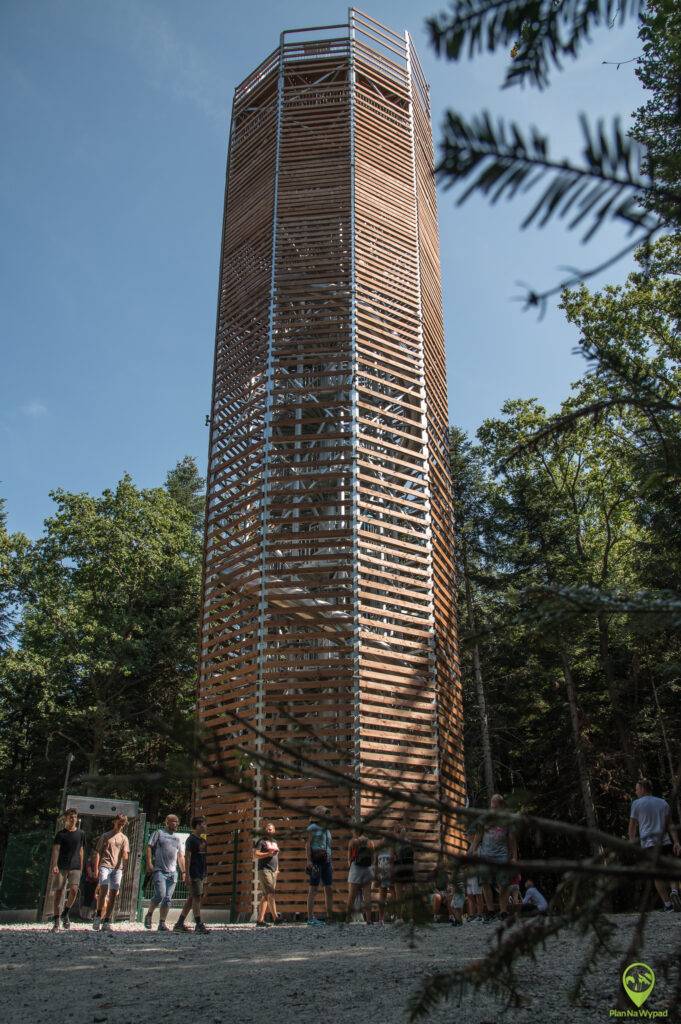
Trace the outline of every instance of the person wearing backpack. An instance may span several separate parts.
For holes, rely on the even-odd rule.
[[[308,925],[314,926],[322,924],[314,915],[314,903],[321,884],[324,888],[326,911],[326,923],[330,924],[333,919],[333,895],[332,888],[333,878],[331,844],[331,833],[324,823],[324,819],[328,816],[328,810],[322,804],[313,809],[310,823],[306,829],[306,871],[309,877],[309,884],[307,902]]]
[[[374,878],[373,859],[373,852],[381,843],[372,841],[358,828],[353,829],[353,835],[348,845],[348,865],[349,869],[348,880],[349,889],[346,910],[346,919],[348,924],[352,919],[355,902],[361,893],[363,915],[367,924],[371,924],[371,886]]]

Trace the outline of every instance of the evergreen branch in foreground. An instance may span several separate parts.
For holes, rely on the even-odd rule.
[[[577,57],[583,45],[589,41],[593,29],[638,17],[641,0],[452,0],[449,11],[429,19],[427,23],[432,45],[439,55],[455,61],[466,55],[470,58],[502,48],[509,48],[511,61],[506,73],[505,86],[528,82],[541,88],[548,84],[550,69],[561,69],[564,59]]]
[[[644,148],[624,134],[617,119],[607,128],[602,120],[592,126],[583,115],[580,119],[583,138],[583,164],[576,165],[567,160],[553,160],[549,154],[549,139],[532,126],[526,131],[516,123],[493,118],[486,110],[468,120],[456,112],[448,111],[445,118],[440,161],[435,171],[446,187],[469,181],[456,203],[460,205],[475,193],[483,194],[493,205],[501,198],[512,199],[543,186],[540,195],[522,223],[522,229],[534,224],[542,228],[554,218],[568,218],[567,229],[584,228],[582,241],[586,242],[609,220],[625,221],[631,231],[650,232],[660,226],[658,220],[641,205],[641,198],[650,200],[662,193],[641,169]],[[673,198],[681,204],[681,197],[674,194]]]

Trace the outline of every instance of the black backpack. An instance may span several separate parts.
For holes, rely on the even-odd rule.
[[[365,868],[370,867],[372,863],[372,851],[368,844],[369,843],[364,843],[358,846],[355,858],[355,863],[358,867]]]

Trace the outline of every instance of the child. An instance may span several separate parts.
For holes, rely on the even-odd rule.
[[[394,899],[394,859],[395,855],[393,845],[385,842],[376,852],[376,868],[375,877],[378,887],[378,924],[385,925],[385,917],[386,901]]]
[[[450,924],[454,926],[463,926],[463,911],[466,900],[463,878],[456,878],[450,891]]]
[[[522,901],[521,912],[529,914],[536,914],[545,915],[548,910],[548,903],[544,896],[536,887],[532,879],[528,878],[525,883],[525,895]]]

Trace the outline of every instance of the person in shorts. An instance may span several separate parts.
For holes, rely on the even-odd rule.
[[[400,906],[400,911],[403,921],[413,917],[416,897],[415,885],[416,881],[414,849],[406,827],[402,826],[395,829],[394,854],[394,873],[395,897]]]
[[[432,901],[433,923],[439,923],[441,919],[441,915],[444,910],[449,915],[448,910],[452,895],[452,888],[444,857],[440,857],[432,875],[433,888],[432,895]]]
[[[147,873],[153,877],[153,896],[147,913],[144,919],[144,926],[149,930],[152,926],[153,914],[156,908],[160,908],[158,931],[169,931],[166,920],[178,878],[178,864],[184,882],[186,875],[182,840],[177,834],[179,819],[175,814],[166,816],[165,827],[157,830],[151,835],[146,850],[146,859]]]
[[[176,932],[189,932],[193,930],[185,923],[189,912],[193,911],[195,923],[194,931],[204,935],[210,931],[203,922],[201,916],[201,909],[207,870],[207,822],[205,817],[197,816],[192,819],[192,830],[185,843],[185,869],[189,893],[180,913],[178,920],[172,930]]]
[[[450,924],[457,927],[463,925],[463,911],[466,903],[465,884],[463,878],[456,876],[450,888],[449,909],[449,920]]]
[[[58,932],[61,928],[70,929],[69,913],[77,896],[83,869],[85,838],[84,832],[78,826],[78,811],[69,807],[64,813],[65,827],[56,833],[53,842],[50,865],[50,877],[56,879],[54,894],[52,932]],[[61,901],[64,896],[64,907],[60,914]]]
[[[508,905],[507,909],[513,910],[514,909],[522,904],[522,896],[520,891],[521,875],[517,874],[512,877],[508,889]]]
[[[636,797],[631,804],[628,834],[630,841],[635,842],[638,834],[640,846],[646,849],[660,848],[660,852],[666,856],[673,854],[678,857],[681,853],[681,847],[677,830],[671,823],[671,813],[669,804],[663,799],[652,795],[652,784],[648,778],[640,778],[635,787]],[[681,912],[681,899],[678,882],[672,883],[671,889],[664,880],[655,879],[655,887],[662,901],[664,910]]]
[[[346,908],[346,922],[351,922],[356,900],[361,899],[362,913],[367,924],[372,924],[371,909],[371,888],[374,877],[373,856],[378,843],[372,841],[363,832],[359,826],[353,830],[353,835],[348,844],[348,894]]]
[[[266,914],[269,909],[273,924],[277,924],[279,920],[275,898],[276,886],[279,869],[279,848],[275,837],[276,831],[275,825],[270,822],[265,826],[265,835],[258,840],[254,852],[254,857],[258,866],[258,873],[261,889],[261,897],[256,924],[257,927],[267,927]]]
[[[81,919],[92,920],[94,916],[97,904],[98,890],[98,872],[96,868],[97,853],[93,846],[86,858],[84,876],[82,885],[80,907],[80,915]]]
[[[93,920],[93,930],[110,930],[115,903],[121,886],[122,876],[130,854],[130,843],[124,831],[128,821],[127,816],[120,814],[113,819],[112,829],[101,836],[96,846],[96,857],[95,864],[98,880],[99,893],[96,910]]]
[[[499,916],[505,919],[508,915],[509,889],[513,873],[503,867],[510,860],[517,860],[517,846],[515,837],[509,825],[492,822],[487,822],[478,827],[469,851],[470,855],[484,857],[494,863],[490,865],[482,865],[477,869],[482,882],[482,888],[486,908],[484,921],[494,920],[495,915],[493,884],[499,885]],[[490,799],[490,809],[494,811],[505,811],[505,802],[503,796],[495,793]]]
[[[326,906],[326,920],[329,924],[333,919],[333,895],[332,888],[333,878],[331,840],[331,834],[324,821],[328,814],[327,807],[320,805],[313,809],[310,822],[306,829],[306,871],[309,877],[307,904],[308,925],[319,925],[323,923],[314,917],[314,905],[320,884],[323,886]]]
[[[484,908],[482,892],[479,877],[475,868],[469,868],[466,872],[466,880],[465,885],[467,910],[468,922],[482,921],[484,913]],[[468,853],[470,856],[475,835],[475,828],[471,828],[467,831],[468,845]]]
[[[392,842],[383,842],[376,851],[375,864],[375,882],[378,887],[378,923],[383,925],[385,921],[386,902],[394,898],[395,893],[394,886],[394,848]]]

